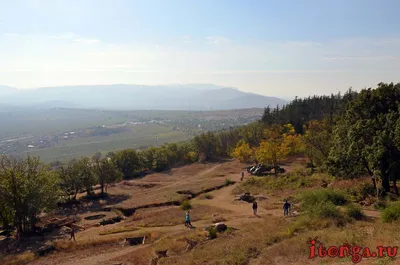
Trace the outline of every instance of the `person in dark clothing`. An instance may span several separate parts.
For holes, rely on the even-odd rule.
[[[256,201],[253,202],[253,207],[252,205],[254,215],[257,216],[257,212],[258,206]]]
[[[243,181],[244,177],[244,172],[242,170],[241,177],[241,181]]]
[[[72,240],[76,241],[75,236],[75,230],[73,229],[72,228],[70,234],[71,236],[69,240],[74,239]]]
[[[284,216],[288,216],[289,211],[291,204],[290,206],[290,202],[289,204],[287,200],[286,200],[283,206],[284,212]]]

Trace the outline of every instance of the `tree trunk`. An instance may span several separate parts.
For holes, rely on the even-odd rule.
[[[373,185],[373,186],[376,191],[377,187],[375,177],[373,177],[371,178]]]
[[[36,223],[37,219],[36,221],[36,216],[32,215],[30,218],[31,227],[31,231],[34,232],[35,232],[35,230],[36,226],[35,228]]]
[[[398,190],[396,180],[397,182],[396,177],[397,176],[394,176],[393,181],[393,185],[396,195],[399,195],[399,191]]]
[[[382,179],[382,186],[385,191],[386,192],[390,192],[390,190],[389,175],[387,174],[383,174]]]
[[[104,194],[104,181],[102,181],[100,182],[101,188],[101,196],[105,195]]]

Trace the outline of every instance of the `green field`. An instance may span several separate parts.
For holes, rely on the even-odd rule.
[[[23,156],[29,155],[38,156],[45,162],[59,161],[67,161],[80,156],[90,156],[97,152],[105,153],[111,151],[129,148],[142,148],[172,142],[177,142],[186,140],[201,132],[208,131],[213,131],[240,125],[259,119],[262,113],[263,109],[252,109],[220,111],[171,111],[149,110],[116,111],[85,109],[8,109],[10,110],[0,109],[0,154]],[[124,128],[123,130],[106,133],[97,133],[102,127],[106,128]],[[70,131],[75,133],[72,137],[64,138]],[[125,124],[130,122],[138,122],[141,124]]]
[[[142,147],[152,146],[157,144],[162,144],[168,142],[178,142],[191,138],[180,131],[174,131],[168,128],[153,124],[150,125],[146,124],[144,125],[139,125],[141,128],[140,132],[119,134],[106,137],[92,137],[88,139],[79,139],[68,142],[68,141],[56,147],[41,149],[33,149],[26,154],[40,157],[42,161],[49,162],[58,160],[64,162],[80,156],[90,156],[97,152],[105,153],[106,152],[119,150],[128,148],[132,148],[136,149]],[[155,133],[156,131],[158,136],[158,141],[156,140]]]

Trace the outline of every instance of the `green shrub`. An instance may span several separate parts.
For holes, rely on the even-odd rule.
[[[364,218],[364,214],[362,212],[361,207],[357,205],[350,204],[346,206],[346,213],[348,217],[358,220],[360,220]]]
[[[182,210],[186,210],[184,211],[192,209],[192,206],[189,200],[184,200],[181,204],[181,206],[180,206]]]
[[[207,199],[213,199],[213,196],[209,194],[205,194],[204,197]]]
[[[375,209],[383,210],[384,209],[387,207],[387,203],[386,200],[382,199],[380,199],[373,204]]]
[[[321,204],[322,203],[330,203],[337,206],[344,205],[348,202],[345,196],[342,192],[336,190],[330,189],[320,189],[318,190],[308,191],[301,194],[299,199],[302,201],[302,208],[305,210],[313,208],[313,207]]]
[[[385,222],[390,222],[395,221],[400,219],[400,201],[399,201],[392,204],[385,209],[382,214],[382,220]]]
[[[308,213],[312,216],[316,217],[317,218],[335,218],[340,216],[340,213],[336,206],[331,202],[329,201],[322,201],[317,204],[314,205],[308,209]]]
[[[347,193],[351,196],[353,196],[356,201],[361,201],[366,199],[367,197],[376,195],[376,190],[373,185],[373,184],[368,182],[364,182],[354,187],[347,189]]]
[[[235,184],[235,182],[231,180],[227,179],[225,181],[225,185],[227,186]]]
[[[208,235],[209,239],[215,239],[217,236],[217,231],[216,227],[211,227],[207,228],[208,233],[209,233]]]

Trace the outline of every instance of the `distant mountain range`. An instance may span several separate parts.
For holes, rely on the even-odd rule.
[[[159,86],[127,85],[119,85],[68,86],[56,87],[51,87],[23,90],[18,89],[6,86],[0,86],[0,108],[5,106],[47,108],[91,108],[125,110],[146,110],[150,109],[165,110],[219,110],[234,109],[274,107],[278,105],[282,106],[288,102],[280,98],[264,96],[256,94],[243,92],[235,88],[224,87],[208,84],[168,85]]]

